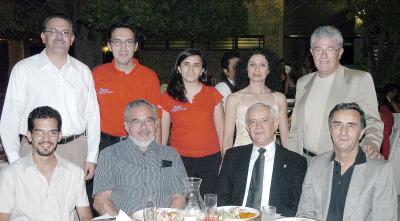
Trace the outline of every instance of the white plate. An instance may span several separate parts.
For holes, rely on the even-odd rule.
[[[314,221],[316,220],[306,218],[292,217],[288,217],[284,218],[278,219],[278,221]]]
[[[241,221],[252,220],[260,216],[260,212],[256,209],[248,207],[238,206],[222,206],[217,208],[218,211],[222,210],[227,211],[236,210],[236,209],[242,212],[247,212],[254,213],[255,215],[254,217],[239,219],[241,218],[224,218],[224,220],[231,221]]]
[[[158,212],[157,219],[157,220],[161,221],[163,220],[161,216],[159,214],[162,212],[175,212],[178,210],[174,208],[157,208],[157,214]],[[142,221],[144,220],[143,214],[143,210],[139,210],[139,211],[134,212],[132,215],[133,220]]]

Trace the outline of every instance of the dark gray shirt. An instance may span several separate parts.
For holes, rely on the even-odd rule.
[[[183,185],[183,178],[187,176],[183,163],[178,153],[173,148],[165,146],[152,142],[144,153],[130,139],[121,142],[106,148],[100,154],[94,179],[93,195],[112,189],[112,200],[117,209],[120,209],[126,212],[133,212],[144,208],[149,196],[153,198],[157,207],[169,207],[172,194],[184,192]]]
[[[359,164],[366,163],[366,156],[364,152],[359,148],[355,161],[351,167],[350,166],[342,176],[341,171],[341,163],[335,160],[335,154],[333,154],[332,159],[334,162],[332,182],[331,198],[330,199],[329,210],[327,216],[327,221],[339,221],[343,220],[343,216],[345,205],[348,189],[350,185],[352,175],[354,170],[354,166]]]

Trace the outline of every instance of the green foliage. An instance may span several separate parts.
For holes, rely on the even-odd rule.
[[[363,23],[361,27],[365,33],[377,36],[384,33],[387,38],[392,39],[394,38],[399,39],[400,35],[400,1],[386,0],[353,0],[349,3],[351,3],[353,14],[361,19]]]
[[[349,0],[350,5],[353,18],[356,16],[361,19],[362,23],[358,28],[364,36],[368,52],[369,62],[371,67],[371,71],[378,86],[382,86],[396,76],[396,69],[400,64],[400,18],[399,14],[400,10],[400,1],[386,0]]]
[[[114,1],[102,0],[87,0],[82,10],[80,19],[88,26],[93,26],[97,29],[103,31],[108,29],[113,24],[119,22],[125,22],[141,29],[145,34],[146,38],[161,39],[171,38],[178,39],[211,39],[221,37],[240,35],[245,32],[247,25],[247,11],[243,0],[198,0],[194,1],[184,0],[167,0],[169,1],[155,0],[142,1],[136,0],[118,0]]]
[[[0,0],[0,9],[2,13],[0,13],[0,35],[4,37],[16,39],[27,39],[37,34],[41,31],[41,23],[44,17],[52,11],[54,7],[54,3],[52,1],[38,0],[33,1],[31,0]]]

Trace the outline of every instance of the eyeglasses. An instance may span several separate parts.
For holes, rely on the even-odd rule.
[[[324,52],[328,55],[333,55],[341,49],[329,48],[327,48],[325,49],[317,47],[318,48],[313,48],[313,50],[314,54],[318,56],[323,54]]]
[[[58,130],[54,130],[46,131],[38,129],[34,129],[32,133],[34,136],[39,137],[44,137],[46,135],[52,138],[58,137],[59,133],[59,131]]]
[[[136,43],[134,39],[130,39],[123,41],[119,39],[114,39],[116,40],[110,40],[110,42],[113,46],[118,48],[123,46],[124,45],[129,48],[133,47],[135,44]]]
[[[63,37],[71,37],[73,35],[72,32],[68,31],[60,31],[56,29],[51,29],[43,31],[46,32],[50,33],[53,37],[59,35]]]
[[[129,121],[128,122],[128,123],[137,128],[141,127],[143,124],[147,126],[153,126],[155,122],[155,119],[153,118],[146,118],[145,120],[133,119]]]

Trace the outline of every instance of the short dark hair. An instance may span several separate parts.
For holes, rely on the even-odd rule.
[[[138,35],[138,31],[131,25],[124,23],[117,23],[113,25],[112,25],[108,33],[108,39],[109,37],[108,41],[111,41],[112,34],[116,29],[121,28],[125,28],[131,30],[134,35],[134,38],[135,42],[138,42],[139,37]]]
[[[240,56],[238,52],[234,50],[231,50],[223,54],[222,58],[221,59],[221,68],[223,69],[227,69],[229,65],[229,60],[236,58],[240,58]]]
[[[364,111],[363,111],[357,103],[352,102],[350,103],[341,103],[336,105],[330,112],[328,120],[329,126],[330,129],[332,125],[333,116],[335,112],[343,110],[353,110],[357,111],[360,115],[360,125],[363,130],[366,126],[366,120]]]
[[[56,120],[57,122],[57,127],[58,131],[61,131],[62,123],[62,121],[61,116],[58,111],[48,106],[40,106],[31,111],[28,117],[28,129],[31,133],[33,131],[34,125],[34,120],[39,119],[47,119],[52,118]]]
[[[46,31],[47,29],[47,25],[50,20],[54,18],[57,18],[65,20],[69,23],[71,27],[71,31],[73,32],[73,23],[71,19],[67,16],[64,14],[60,13],[56,13],[56,14],[51,15],[45,18],[45,19],[42,24],[42,32]]]

